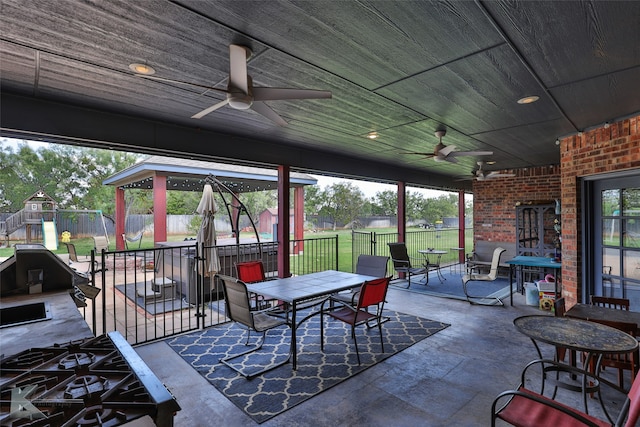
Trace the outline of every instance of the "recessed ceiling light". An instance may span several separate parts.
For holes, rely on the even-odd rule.
[[[369,132],[371,133],[367,134],[367,138],[371,139],[375,139],[379,136],[377,132],[373,131],[375,132]]]
[[[496,163],[496,161],[486,161],[485,164],[488,165],[492,165]]]
[[[136,73],[146,75],[153,75],[156,71],[151,67],[149,65],[137,63],[129,64],[129,68]]]
[[[538,96],[532,95],[534,96],[529,96],[521,98],[522,99],[517,100],[517,103],[522,104],[529,104],[537,101],[539,98]]]

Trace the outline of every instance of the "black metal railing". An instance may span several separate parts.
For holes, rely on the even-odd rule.
[[[444,229],[433,229],[412,231],[406,232],[406,245],[409,256],[418,259],[423,257],[418,251],[431,248],[441,250],[445,250],[448,252],[442,255],[440,262],[441,266],[455,264],[459,262],[459,251],[453,248],[459,248],[459,229],[442,228]],[[355,267],[357,259],[360,254],[377,255],[384,255],[389,256],[389,249],[387,245],[389,243],[397,242],[399,237],[397,232],[388,233],[368,232],[354,230],[352,233],[352,248],[353,264]],[[465,231],[465,249],[468,245],[472,249],[473,230],[470,229]],[[393,267],[390,260],[388,268],[388,271],[393,271]],[[466,250],[460,250],[464,253]]]
[[[212,250],[216,253],[219,261],[217,272],[236,277],[235,263],[259,259],[263,261],[267,277],[277,276],[277,242],[266,242],[212,247],[198,246],[195,241],[185,241],[151,249],[95,252],[91,254],[99,263],[99,268],[91,272],[92,283],[101,291],[95,299],[85,299],[86,306],[79,309],[95,335],[118,330],[130,344],[140,344],[207,327],[228,321],[226,316],[221,286],[214,274],[206,271],[207,259]],[[297,275],[330,269],[338,269],[338,236],[326,238],[291,241],[290,272]]]

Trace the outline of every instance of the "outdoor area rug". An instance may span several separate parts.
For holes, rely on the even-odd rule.
[[[358,327],[356,331],[362,365],[358,366],[354,345],[350,335],[350,327],[342,322],[325,318],[325,342],[324,353],[320,349],[319,316],[315,316],[298,327],[298,369],[294,371],[290,362],[250,380],[219,362],[221,358],[242,352],[245,348],[246,330],[232,322],[168,340],[168,344],[186,361],[218,390],[255,421],[261,423],[330,388],[449,326],[444,323],[387,310],[383,314],[391,318],[382,325],[385,353],[381,352],[378,328]],[[290,340],[290,329],[284,326],[268,331],[266,342],[261,350],[245,358],[238,358],[245,372],[257,371],[262,367],[288,357]],[[251,344],[259,340],[259,334],[252,333]]]
[[[152,315],[160,314],[172,311],[181,310],[189,307],[189,304],[180,298],[167,299],[153,298],[145,298],[136,290],[146,287],[145,283],[136,283],[138,284],[116,285],[115,288],[138,306],[144,309],[148,313]]]
[[[441,283],[435,272],[430,272],[429,281],[427,286],[422,276],[412,276],[411,287],[406,290],[407,280],[395,280],[391,282],[392,289],[397,289],[439,297],[461,300],[467,300],[463,290],[462,279],[462,274],[451,272],[445,267],[442,271],[442,275],[446,280]],[[498,278],[494,281],[475,281],[469,282],[467,288],[470,295],[488,297],[477,301],[484,304],[497,305],[496,297],[503,300],[509,297],[510,291],[508,278]],[[514,291],[516,287],[514,283]]]

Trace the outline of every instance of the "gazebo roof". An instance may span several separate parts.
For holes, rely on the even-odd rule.
[[[210,175],[214,176],[236,193],[250,192],[277,189],[277,170],[177,158],[158,156],[150,156],[144,160],[107,178],[102,184],[118,186],[122,188],[153,189],[153,178],[155,174],[166,176],[167,180],[167,190],[190,191],[202,191],[205,178]],[[291,172],[290,177],[290,184],[294,187],[317,184],[317,180],[310,175]]]

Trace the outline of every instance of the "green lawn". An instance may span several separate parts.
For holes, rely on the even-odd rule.
[[[332,230],[319,232],[305,233],[305,239],[329,238],[338,236],[338,258],[339,262],[338,269],[342,271],[352,271],[352,230]],[[448,232],[443,232],[439,239],[426,241],[431,243],[408,245],[408,250],[411,256],[419,256],[416,250],[431,247],[447,249],[458,246],[457,233],[452,230]],[[70,240],[75,245],[78,255],[89,255],[93,247],[93,241],[91,237]],[[154,247],[152,235],[146,235],[142,237],[141,249],[150,249]],[[394,233],[398,230],[394,228],[380,229],[380,228],[357,231],[373,232],[377,234]],[[449,253],[443,256],[442,262],[449,262],[455,259],[458,254],[454,251],[449,251]],[[0,249],[0,257],[8,257],[14,254],[13,247]],[[471,230],[467,230],[466,246],[470,251],[473,243]],[[183,235],[171,235],[169,241],[182,241],[186,237],[194,237]],[[67,252],[67,248],[63,243],[59,243],[58,249],[52,252],[62,254]],[[386,243],[382,242],[379,246],[379,254],[387,255]],[[111,237],[110,249],[115,251],[115,243]],[[137,249],[138,243],[130,245],[132,249]],[[426,234],[432,238],[435,234]],[[246,233],[248,237],[254,235]],[[12,245],[18,242],[11,242]]]

